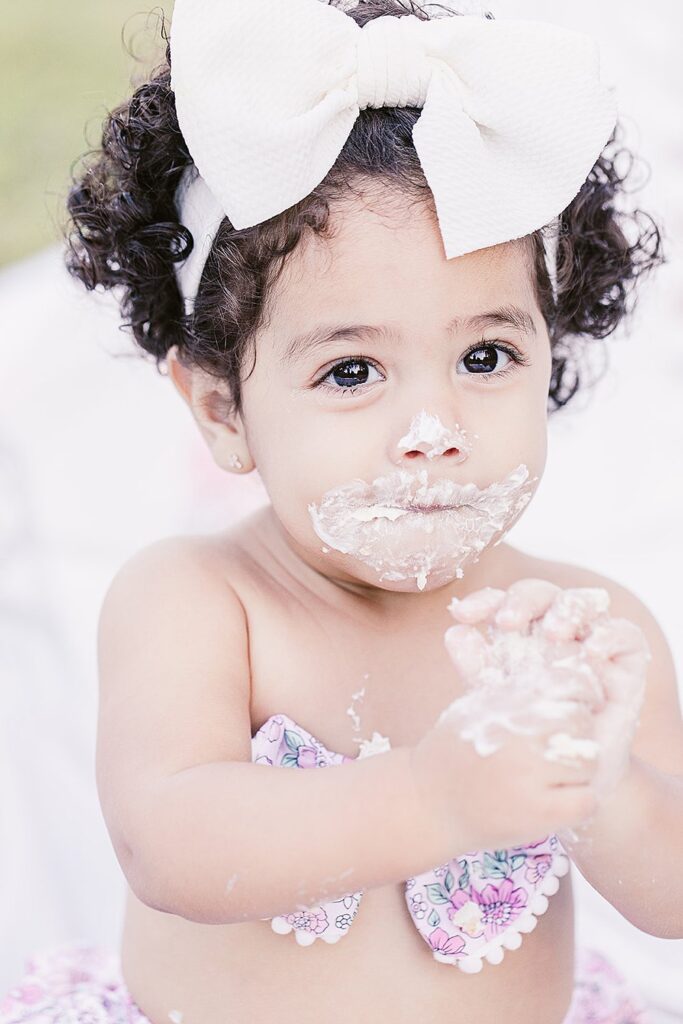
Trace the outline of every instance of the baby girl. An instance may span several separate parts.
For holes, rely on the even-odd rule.
[[[605,951],[575,947],[570,862],[630,922],[652,935],[683,938],[683,834],[683,731],[671,651],[653,615],[628,588],[588,568],[531,556],[504,540],[540,486],[546,460],[548,418],[580,389],[582,348],[612,332],[625,317],[627,286],[661,261],[660,237],[617,210],[624,191],[614,98],[598,80],[596,48],[588,37],[538,22],[504,21],[401,0],[176,0],[166,63],[106,120],[101,149],[89,156],[70,193],[70,270],[89,288],[116,288],[125,322],[188,407],[220,471],[260,474],[270,503],[217,534],[163,538],[131,557],[111,581],[100,615],[97,782],[104,817],[127,884],[125,928],[116,954],[74,946],[29,967],[43,1021],[134,1021],[138,1024],[273,1024],[277,1021],[418,1024],[642,1023],[647,1010]],[[0,1024],[28,1019],[20,986],[1,1005]]]

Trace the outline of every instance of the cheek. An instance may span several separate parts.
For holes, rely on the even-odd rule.
[[[519,436],[520,443],[529,458],[535,460],[537,464],[544,465],[547,453],[548,413],[548,395],[551,366],[549,349],[529,371],[514,412],[510,420]]]
[[[532,380],[530,375],[526,386],[487,396],[471,413],[474,429],[479,436],[475,441],[469,463],[485,473],[488,479],[500,478],[520,463],[527,465],[532,475],[538,474],[545,464],[547,452],[547,391],[539,389],[538,382]],[[466,462],[462,467],[463,473],[467,468]]]
[[[314,538],[308,508],[309,504],[319,502],[325,493],[345,482],[360,477],[370,479],[377,475],[381,459],[377,446],[372,444],[372,432],[362,417],[334,413],[318,404],[309,393],[300,398],[277,383],[281,378],[263,362],[243,389],[243,404],[248,446],[276,514],[299,540]]]
[[[251,453],[275,511],[286,525],[309,524],[308,504],[320,501],[324,493],[347,481],[361,477],[370,480],[379,473],[377,468],[381,461],[370,443],[366,431],[356,430],[354,424],[337,417],[297,417],[291,414],[274,416],[270,425],[263,423],[258,431],[254,430],[249,440]]]
[[[547,455],[547,415],[544,407],[543,409],[535,408],[528,408],[519,418],[517,424],[517,437],[512,439],[510,443],[517,459],[526,463],[533,474],[540,475],[545,466]]]

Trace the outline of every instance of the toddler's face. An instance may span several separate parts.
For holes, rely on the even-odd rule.
[[[345,207],[332,241],[310,238],[292,255],[270,295],[268,324],[257,337],[255,371],[243,382],[243,422],[247,443],[290,547],[311,566],[336,580],[407,592],[441,587],[464,575],[481,548],[481,566],[535,491],[545,466],[547,401],[551,369],[550,339],[531,287],[531,271],[521,243],[507,243],[447,261],[433,210],[417,203],[406,214],[379,202],[372,203]],[[406,499],[422,495],[425,506],[435,494],[419,490],[420,470],[422,483],[451,482],[493,489],[477,519],[463,522],[460,512],[405,512]],[[516,323],[466,321],[486,313],[511,314]],[[527,482],[505,480],[521,465],[528,468]],[[471,496],[449,491],[447,483],[439,499]],[[335,330],[332,340],[319,337]]]

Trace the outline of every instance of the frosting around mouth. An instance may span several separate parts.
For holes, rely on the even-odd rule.
[[[531,498],[536,477],[530,479],[528,468],[522,463],[507,476],[481,489],[475,483],[459,484],[447,479],[429,482],[426,469],[414,474],[402,469],[371,481],[356,480],[326,492],[319,504],[311,503],[308,508],[316,534],[330,548],[356,558],[377,571],[381,580],[396,582],[415,578],[419,590],[423,590],[430,574],[441,584],[463,576],[463,564],[478,560],[481,551],[489,545],[498,543]],[[421,513],[407,508],[414,504],[454,505],[459,507]]]

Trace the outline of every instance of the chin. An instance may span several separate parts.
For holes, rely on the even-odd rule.
[[[444,589],[458,580],[467,579],[469,572],[478,559],[472,559],[456,566],[425,568],[417,566],[405,566],[398,570],[374,570],[368,566],[360,569],[356,560],[349,560],[340,568],[352,580],[362,586],[368,586],[386,592],[420,594]]]

